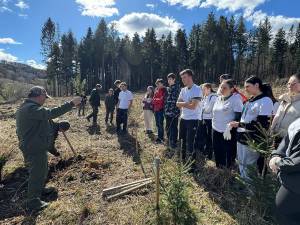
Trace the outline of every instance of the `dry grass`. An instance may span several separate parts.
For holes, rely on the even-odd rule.
[[[21,213],[13,213],[9,211],[13,209],[3,205],[10,201],[12,196],[16,197],[17,202],[11,202],[12,206],[18,205],[24,196],[25,188],[18,188],[22,180],[15,174],[15,170],[23,166],[22,156],[18,148],[15,127],[14,113],[18,104],[0,106],[0,137],[1,145],[0,154],[14,150],[4,169],[4,183],[0,186],[0,210],[8,210],[0,215],[1,224],[30,224],[34,221],[38,224],[80,224],[131,225],[156,224],[154,188],[146,188],[135,193],[110,202],[105,201],[101,197],[102,190],[111,186],[126,183],[142,178],[152,176],[152,161],[155,156],[160,156],[162,160],[162,177],[165,170],[170,173],[176,164],[175,160],[165,158],[166,149],[163,145],[157,146],[152,139],[145,135],[144,130],[140,99],[136,99],[129,116],[129,135],[118,137],[114,131],[114,127],[106,127],[104,123],[104,109],[100,109],[100,130],[92,130],[83,116],[78,118],[75,110],[65,115],[60,119],[68,119],[72,125],[67,134],[76,151],[83,156],[84,160],[73,160],[71,151],[61,135],[57,142],[57,147],[62,154],[61,158],[49,157],[50,173],[47,186],[55,186],[58,190],[58,198],[51,202],[50,206],[37,216],[27,216]],[[199,218],[199,224],[205,224],[209,225],[216,224],[224,225],[245,224],[269,224],[261,219],[254,209],[247,205],[249,201],[232,189],[231,183],[234,175],[229,172],[216,169],[213,162],[207,161],[199,165],[199,172],[195,176],[190,175],[185,178],[192,182],[190,193],[191,203]],[[66,99],[62,98],[49,101],[48,106],[53,106],[61,103]],[[10,179],[12,174],[16,175],[14,179]],[[3,201],[1,196],[5,196]]]

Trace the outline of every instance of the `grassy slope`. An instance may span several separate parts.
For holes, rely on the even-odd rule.
[[[2,195],[4,200],[0,200],[0,211],[1,224],[19,224],[25,221],[29,224],[34,221],[38,224],[101,224],[113,225],[132,224],[155,224],[156,213],[153,209],[154,203],[154,189],[150,188],[139,191],[134,195],[130,195],[111,202],[104,201],[101,197],[101,191],[105,188],[115,185],[125,183],[152,175],[152,160],[157,155],[162,158],[162,175],[166,172],[172,172],[172,168],[176,165],[175,161],[164,157],[166,150],[164,146],[156,146],[151,139],[144,134],[143,127],[142,111],[140,105],[140,100],[136,100],[134,109],[130,112],[129,125],[129,135],[119,138],[110,127],[106,128],[103,117],[104,109],[100,109],[100,132],[90,129],[87,122],[83,117],[78,118],[75,110],[63,116],[62,119],[68,119],[71,123],[71,128],[67,134],[76,151],[86,158],[80,161],[68,160],[73,156],[61,134],[56,145],[61,152],[62,159],[49,156],[49,162],[51,169],[51,175],[47,185],[56,187],[59,193],[57,200],[52,202],[51,206],[36,216],[25,216],[21,213],[14,210],[24,196],[25,191],[23,187],[19,188],[25,180],[24,176],[18,176],[14,171],[23,165],[21,154],[17,147],[17,140],[15,134],[15,122],[13,115],[17,105],[6,105],[0,106],[0,141],[2,145],[0,152],[15,149],[10,160],[4,168],[4,178],[5,182],[0,189],[0,199]],[[269,224],[260,217],[254,209],[247,205],[248,201],[246,197],[236,192],[230,184],[232,176],[229,172],[216,169],[213,162],[209,161],[200,165],[198,175],[185,177],[193,182],[190,192],[190,198],[191,204],[199,217],[199,224],[220,224],[224,225],[243,224]],[[47,104],[53,106],[63,102],[63,99],[56,99]],[[9,201],[12,196],[17,199],[16,203]]]

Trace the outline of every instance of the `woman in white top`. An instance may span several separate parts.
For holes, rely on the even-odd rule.
[[[212,146],[212,119],[213,115],[212,110],[218,96],[217,95],[213,89],[212,84],[210,83],[205,83],[201,85],[203,90],[204,98],[201,104],[202,106],[202,112],[203,130],[204,150],[204,154],[209,158],[207,159],[212,159],[212,155],[213,151]]]
[[[252,76],[246,80],[244,85],[246,92],[252,97],[245,103],[240,121],[241,122],[231,122],[230,125],[232,127],[237,127],[238,136],[237,139],[238,140],[237,147],[237,156],[241,177],[245,179],[249,178],[248,174],[248,170],[249,166],[255,166],[260,156],[260,154],[248,146],[248,140],[259,142],[261,133],[261,127],[265,129],[269,129],[270,121],[272,116],[273,108],[273,103],[272,99],[268,96],[267,85],[262,83],[261,79],[255,76]]]
[[[146,131],[146,134],[150,134],[153,133],[153,128],[152,130],[153,124],[153,119],[154,117],[152,100],[154,95],[154,87],[152,86],[148,86],[147,89],[147,91],[142,101],[143,105],[144,122]]]
[[[212,126],[213,130],[213,146],[216,164],[217,167],[225,167],[229,168],[232,164],[233,142],[230,140],[225,140],[224,135],[227,126],[230,122],[234,121],[240,117],[242,111],[243,105],[241,98],[233,95],[234,89],[234,84],[233,80],[224,80],[221,84],[219,89],[221,95],[217,98],[213,108]]]

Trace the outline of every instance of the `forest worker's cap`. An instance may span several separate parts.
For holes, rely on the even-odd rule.
[[[48,98],[51,98],[48,94],[46,90],[44,90],[46,89],[40,86],[33,86],[29,91],[28,98],[42,96],[40,95],[45,95],[47,99]]]

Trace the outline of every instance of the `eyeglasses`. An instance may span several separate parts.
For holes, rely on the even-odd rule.
[[[294,85],[299,84],[299,82],[293,82],[291,83],[287,83],[287,86],[296,86]]]

